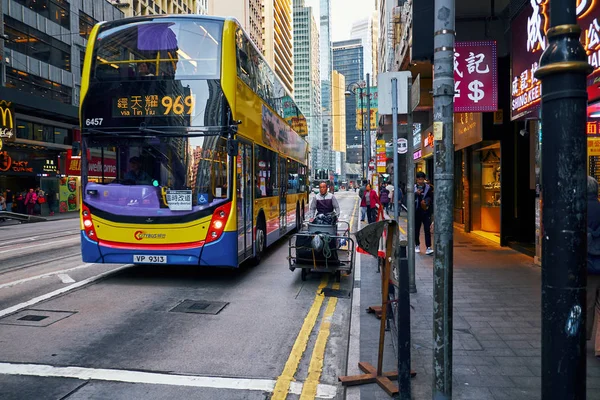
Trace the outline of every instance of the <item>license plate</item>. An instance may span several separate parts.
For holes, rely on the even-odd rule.
[[[163,255],[134,255],[133,258],[133,262],[136,263],[140,263],[153,264],[155,263],[160,264],[167,263],[167,256]]]

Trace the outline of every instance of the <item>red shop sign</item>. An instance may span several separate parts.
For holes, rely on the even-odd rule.
[[[498,96],[497,85],[497,45],[495,41],[473,41],[469,42],[455,42],[454,65],[454,79],[455,83],[454,112],[488,112],[497,111]]]
[[[110,178],[116,178],[117,174],[116,163],[115,159],[105,157],[103,164],[101,157],[90,156],[88,160],[88,176],[101,177],[102,175],[102,169],[104,169],[104,176]],[[81,157],[72,157],[72,153],[71,150],[67,150],[67,163],[66,165],[67,175],[81,175]]]

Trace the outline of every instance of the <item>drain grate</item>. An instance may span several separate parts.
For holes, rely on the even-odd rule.
[[[20,321],[35,321],[35,322],[44,320],[44,319],[48,318],[48,316],[34,315],[27,315],[25,316],[17,319]]]
[[[169,311],[171,312],[176,312],[189,313],[204,314],[217,315],[222,310],[230,303],[226,302],[216,302],[197,300],[185,300],[178,305]]]
[[[329,297],[346,298],[350,296],[350,292],[336,289],[327,288],[323,288],[320,293],[327,297]]]
[[[57,311],[45,310],[27,309],[0,319],[0,324],[7,325],[15,325],[39,327],[45,327],[70,316],[76,313],[71,311]]]

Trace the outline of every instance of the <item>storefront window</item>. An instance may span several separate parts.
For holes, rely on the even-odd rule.
[[[66,145],[69,144],[68,141],[68,130],[63,128],[55,128],[53,129],[54,133],[54,143]]]
[[[43,126],[40,124],[34,124],[33,127],[33,140],[42,141],[44,141],[43,132]]]
[[[499,141],[484,147],[477,152],[479,155],[481,176],[480,199],[480,230],[496,234],[500,234],[500,217],[501,195],[501,151]],[[473,212],[479,211],[474,208]]]

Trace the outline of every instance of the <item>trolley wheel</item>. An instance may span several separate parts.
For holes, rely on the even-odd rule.
[[[334,279],[336,283],[342,282],[341,281],[341,271],[339,270],[337,270],[334,275]]]
[[[302,268],[301,271],[301,277],[302,281],[306,281],[306,278],[308,274],[308,269],[304,268]]]

